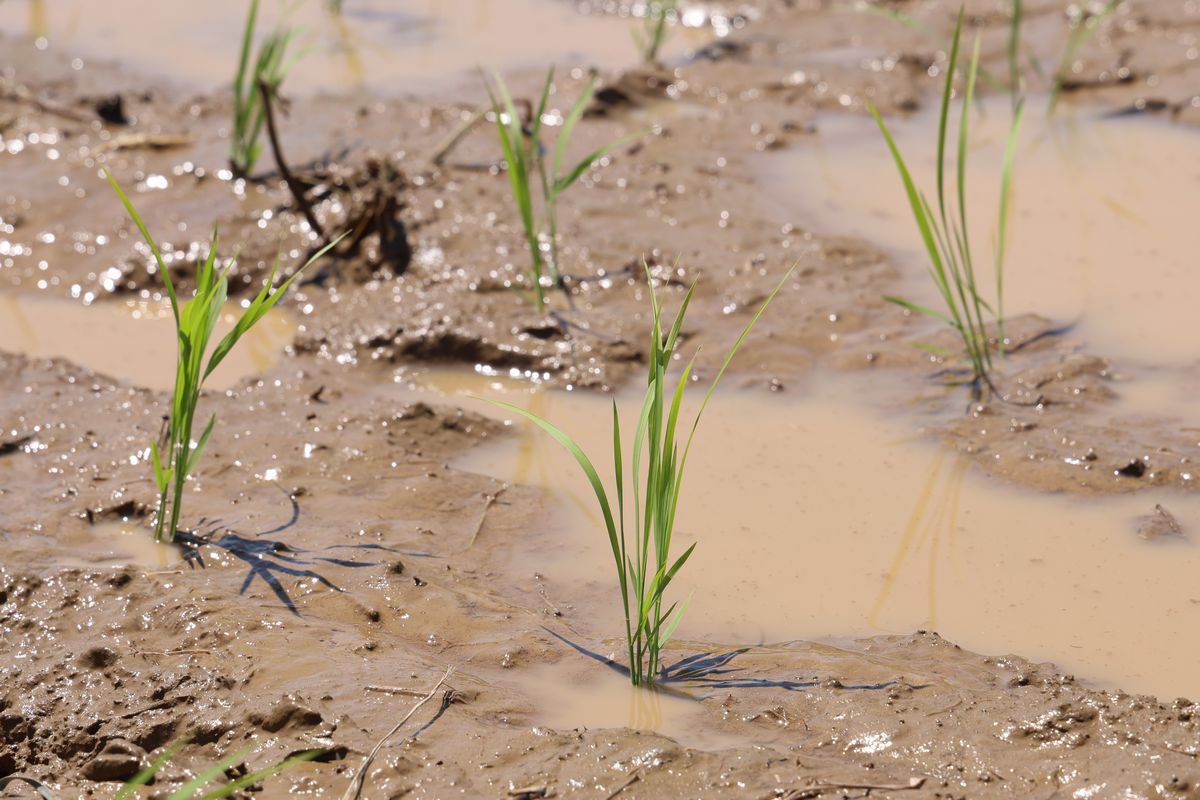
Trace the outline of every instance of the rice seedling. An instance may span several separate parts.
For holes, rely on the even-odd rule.
[[[248,790],[265,780],[296,765],[312,760],[326,752],[320,749],[307,751],[282,760],[273,765],[245,775],[207,791],[203,788],[251,754],[253,747],[233,754],[206,768],[168,796],[168,800],[217,800],[234,795],[243,790]],[[135,790],[152,780],[156,775],[179,751],[188,741],[183,739],[169,746],[155,760],[127,782],[115,796],[113,800],[126,800],[133,797]]]
[[[228,295],[227,276],[233,262],[220,271],[216,266],[218,237],[215,225],[208,254],[197,273],[195,297],[180,305],[172,279],[158,247],[132,203],[109,171],[105,169],[106,176],[152,253],[169,298],[175,322],[178,348],[175,382],[163,449],[152,439],[150,447],[154,481],[159,493],[154,522],[154,541],[173,541],[178,527],[185,485],[211,435],[216,419],[215,414],[210,417],[197,441],[192,438],[196,412],[204,381],[230,352],[241,337],[269,312],[304,270],[337,243],[338,239],[318,251],[277,288],[274,284],[279,265],[278,257],[261,290],[241,315],[230,332],[224,336],[205,360],[212,336]]]
[[[631,31],[635,45],[644,64],[657,64],[660,50],[669,32],[667,23],[676,10],[677,0],[650,0],[646,4],[645,14],[640,24]]]
[[[249,175],[262,151],[260,140],[265,122],[264,109],[260,98],[259,85],[264,84],[271,88],[272,93],[277,92],[294,62],[286,59],[287,50],[294,36],[294,31],[279,28],[267,34],[260,44],[251,70],[250,52],[257,20],[259,0],[250,0],[234,82],[234,96],[230,151],[230,166],[235,176],[242,177]]]
[[[1022,97],[1024,84],[1020,74],[1020,33],[1023,13],[1022,0],[1013,0],[1010,15],[1010,22],[1008,46],[1007,50],[1009,70],[1009,92],[1014,113],[1015,113]]]
[[[325,752],[319,749],[304,752],[280,761],[271,766],[245,775],[205,791],[205,787],[251,754],[252,748],[236,753],[208,767],[167,796],[167,800],[218,800],[229,797],[244,790],[251,790],[265,780],[301,763],[313,760]],[[185,738],[170,745],[152,762],[127,781],[115,795],[113,800],[128,800],[134,797],[136,790],[152,781],[158,773],[189,741]],[[32,787],[43,800],[56,800],[56,796],[44,782],[22,775],[0,778],[0,790],[9,782],[22,782]]]
[[[1089,12],[1085,4],[1081,4],[1072,15],[1070,22],[1070,31],[1062,59],[1053,77],[1049,102],[1049,110],[1053,113],[1067,79],[1071,73],[1078,52],[1091,37],[1102,22],[1116,11],[1122,0],[1109,0],[1095,12]]]
[[[885,6],[860,0],[852,5],[839,7],[845,11],[863,13],[885,18],[917,33],[941,49],[949,50],[951,45],[941,34],[919,19],[904,12]],[[1015,0],[1012,19],[1017,23],[1010,26],[1009,52],[1011,57],[1016,51],[1019,30],[1020,0]],[[991,89],[997,91],[1005,89],[1004,82],[980,66],[978,70],[978,78]],[[1009,90],[1015,92],[1015,87],[1019,84],[1012,82]]]
[[[569,435],[535,413],[504,402],[495,403],[532,421],[568,450],[588,480],[602,514],[617,573],[625,621],[630,677],[634,685],[652,684],[658,671],[660,651],[678,626],[688,601],[666,603],[666,591],[697,545],[693,543],[677,557],[672,557],[672,540],[686,462],[701,417],[733,357],[791,273],[787,272],[760,306],[728,352],[694,418],[681,451],[678,439],[681,405],[685,387],[691,379],[695,356],[688,362],[672,390],[668,390],[666,375],[696,284],[688,290],[668,331],[664,334],[662,309],[647,268],[652,314],[647,387],[636,422],[629,467],[632,473],[633,514],[627,522],[622,437],[617,405],[614,400],[612,419],[616,514],[609,493],[591,460]],[[644,486],[641,470],[646,467]]]
[[[551,286],[567,292],[559,257],[558,202],[564,192],[597,161],[635,136],[623,137],[593,150],[567,170],[563,170],[564,156],[575,127],[595,92],[596,84],[591,80],[564,118],[549,165],[540,137],[555,73],[552,67],[548,72],[536,107],[531,107],[527,126],[520,114],[502,77],[493,70],[491,83],[487,87],[514,200],[519,212],[530,256],[529,274],[533,290],[533,301],[539,312],[546,308],[546,287]],[[534,206],[534,191],[540,191],[541,213]]]
[[[945,313],[893,296],[884,298],[910,310],[942,321],[951,326],[961,337],[971,372],[970,383],[976,396],[984,386],[992,387],[993,360],[988,331],[989,321],[995,325],[1001,356],[1004,348],[1003,319],[1004,263],[1011,180],[1017,138],[1023,115],[1023,99],[1016,100],[1002,168],[995,262],[996,295],[994,307],[984,298],[977,280],[969,233],[966,198],[967,148],[970,109],[978,74],[979,38],[975,43],[967,71],[958,134],[956,161],[957,217],[947,206],[945,173],[947,126],[962,30],[963,14],[961,9],[954,34],[941,102],[937,146],[936,187],[936,213],[924,194],[917,189],[909,170],[887,126],[873,105],[868,105],[886,141],[899,173],[915,220],[930,261],[929,273],[946,309]],[[922,345],[940,355],[947,353]]]

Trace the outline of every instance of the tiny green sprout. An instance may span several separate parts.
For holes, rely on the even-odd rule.
[[[261,138],[265,122],[265,112],[261,100],[259,88],[260,82],[269,87],[272,93],[277,92],[294,63],[294,59],[286,59],[286,53],[294,37],[294,31],[278,28],[267,34],[260,44],[252,67],[250,61],[250,53],[257,19],[259,0],[250,0],[233,87],[233,112],[230,149],[230,167],[236,177],[245,177],[249,175],[262,151]]]
[[[564,192],[596,162],[615,149],[638,135],[623,137],[593,150],[568,169],[564,169],[564,157],[574,130],[595,92],[595,81],[590,81],[564,118],[549,164],[540,137],[555,74],[552,67],[547,74],[538,103],[532,108],[527,128],[502,77],[493,70],[491,84],[487,87],[514,200],[518,210],[530,256],[529,276],[533,289],[533,301],[539,312],[546,308],[546,283],[566,293],[566,284],[561,270],[558,229],[558,202]],[[541,210],[535,207],[535,191],[540,193]]]
[[[274,285],[279,263],[278,256],[270,274],[259,293],[244,311],[230,332],[221,339],[206,360],[212,336],[228,296],[228,273],[233,266],[232,262],[222,270],[216,265],[218,237],[215,225],[207,256],[197,271],[195,297],[181,304],[166,264],[156,243],[130,200],[109,171],[104,169],[108,180],[150,249],[167,292],[175,322],[178,351],[174,388],[163,448],[156,439],[149,443],[154,479],[159,495],[154,521],[155,541],[173,541],[178,527],[185,485],[213,431],[216,415],[211,415],[198,440],[193,440],[193,431],[203,383],[235,346],[239,339],[268,313],[305,269],[337,243],[338,239],[321,249],[279,286]]]
[[[664,334],[662,309],[647,267],[652,315],[647,387],[638,415],[629,466],[632,475],[633,513],[627,527],[622,439],[618,409],[614,400],[612,412],[615,512],[610,496],[592,461],[569,435],[542,417],[512,404],[496,401],[497,406],[526,417],[546,432],[572,455],[590,484],[602,514],[617,573],[625,622],[630,675],[633,685],[652,684],[659,669],[660,652],[678,626],[688,601],[666,603],[667,590],[696,547],[695,542],[676,558],[672,554],[672,540],[686,462],[701,417],[733,357],[793,270],[789,270],[759,307],[728,352],[693,419],[682,449],[678,440],[681,405],[685,388],[691,379],[695,356],[689,361],[671,391],[667,386],[667,372],[696,284],[688,290],[668,331]],[[644,483],[640,472],[646,467]]]
[[[660,52],[669,32],[668,23],[677,6],[677,0],[650,0],[646,3],[645,14],[638,27],[634,27],[631,32],[634,43],[643,62],[649,65],[657,64]]]
[[[941,103],[937,147],[936,188],[937,211],[917,188],[906,164],[887,126],[873,105],[869,107],[885,139],[901,178],[916,224],[930,261],[929,274],[945,307],[945,313],[892,295],[884,298],[911,311],[943,321],[959,333],[971,371],[970,385],[977,396],[984,386],[992,386],[993,359],[988,330],[989,321],[995,325],[1001,355],[1004,347],[1003,323],[1004,265],[1010,190],[1017,139],[1024,107],[1022,98],[1015,102],[1002,171],[995,260],[996,296],[994,306],[987,301],[977,280],[967,220],[966,183],[969,113],[978,74],[979,42],[977,37],[967,72],[958,135],[956,166],[957,214],[947,208],[945,168],[947,125],[959,52],[963,15],[960,11],[952,43]]]
[[[273,765],[239,777],[227,783],[205,790],[205,786],[225,774],[251,754],[252,748],[237,752],[206,768],[175,791],[166,796],[168,800],[219,800],[230,797],[242,791],[252,791],[254,787],[273,776],[323,755],[326,751],[318,749],[306,751],[282,760]],[[189,741],[186,737],[166,747],[160,755],[126,782],[114,796],[114,800],[129,800],[136,796],[136,791],[154,779],[157,774]],[[26,783],[44,800],[57,800],[48,785],[42,781],[24,775],[11,775],[0,779],[0,790],[12,781]]]
[[[1114,13],[1123,0],[1108,0],[1098,11],[1091,13],[1086,8],[1086,4],[1082,4],[1072,14],[1070,29],[1062,58],[1053,76],[1048,110],[1053,113],[1068,77],[1071,73],[1078,52],[1092,36],[1103,21]]]

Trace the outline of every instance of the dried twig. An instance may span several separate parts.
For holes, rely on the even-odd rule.
[[[297,205],[313,231],[317,234],[323,244],[328,244],[328,237],[317,219],[307,198],[305,188],[295,177],[285,161],[278,138],[273,109],[273,90],[265,80],[260,79],[258,85],[270,144],[278,170],[284,179]]]
[[[435,166],[441,166],[449,154],[485,117],[491,109],[491,105],[483,105],[478,108],[447,137],[430,158],[430,163]]]
[[[97,152],[143,149],[161,150],[186,146],[192,144],[194,140],[190,134],[168,134],[140,132],[122,134],[102,143],[95,148]]]
[[[25,86],[9,79],[0,78],[0,96],[10,99],[25,102],[44,112],[77,122],[86,123],[92,120],[88,117],[62,105],[38,98]]]
[[[357,800],[361,797],[367,772],[372,762],[384,744],[404,726],[407,722],[422,706],[436,695],[438,691],[454,671],[454,667],[450,666],[429,692],[413,706],[391,731],[381,738],[364,760],[351,782],[342,796],[341,800]]]
[[[627,788],[641,779],[641,774],[640,770],[635,770],[633,774],[623,783],[606,796],[605,800],[612,800]]]
[[[904,784],[832,783],[816,784],[791,790],[790,792],[782,796],[782,800],[800,800],[804,798],[808,798],[827,791],[855,790],[898,791],[920,789],[926,781],[926,777],[914,777]]]
[[[399,687],[376,685],[369,685],[365,688],[370,691],[404,695],[414,697],[423,697],[425,693],[403,687]]]

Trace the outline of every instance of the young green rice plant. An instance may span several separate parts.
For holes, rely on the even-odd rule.
[[[244,790],[250,791],[263,781],[290,768],[318,757],[326,751],[319,750],[307,751],[285,759],[269,767],[247,774],[227,783],[205,790],[205,786],[250,755],[251,750],[243,750],[228,757],[202,771],[168,796],[167,800],[218,800],[229,797]],[[187,743],[186,737],[170,745],[152,762],[127,781],[114,796],[114,800],[128,800],[136,796],[136,790],[152,781],[157,774]],[[27,776],[14,775],[0,779],[0,789],[10,782],[22,782],[32,787],[43,800],[57,800],[50,788],[43,782]]]
[[[239,339],[270,311],[304,269],[335,245],[340,238],[318,251],[290,277],[277,287],[273,284],[279,265],[278,257],[261,290],[241,315],[230,332],[223,337],[208,356],[209,345],[228,296],[227,276],[234,263],[221,270],[216,265],[218,238],[215,225],[208,254],[197,273],[195,297],[181,304],[161,252],[132,203],[111,174],[105,170],[110,183],[153,254],[169,298],[175,322],[178,350],[175,381],[163,450],[156,439],[151,441],[150,448],[154,479],[159,495],[154,522],[155,541],[172,541],[178,527],[185,485],[211,435],[215,422],[215,414],[210,417],[197,441],[192,438],[203,383],[235,346]]]
[[[1071,27],[1062,59],[1053,77],[1049,105],[1050,113],[1054,111],[1066,81],[1070,74],[1077,54],[1084,44],[1090,39],[1102,22],[1116,11],[1122,0],[1108,0],[1097,11],[1089,12],[1085,4],[1081,4],[1077,13],[1072,18],[1070,22]]]
[[[947,41],[944,36],[919,19],[904,12],[887,6],[861,0],[852,4],[838,7],[844,11],[873,15],[892,21],[917,33],[939,48],[949,49],[952,43]],[[1020,10],[1020,0],[1015,0],[1010,23],[1009,51],[1011,60],[1015,55],[1018,45]],[[978,70],[978,78],[991,89],[997,91],[1005,89],[1003,81],[992,74],[981,66]],[[1015,94],[1019,85],[1015,77],[1010,75],[1010,90]]]
[[[260,81],[270,87],[272,92],[277,92],[295,60],[285,58],[288,48],[294,36],[294,31],[279,28],[267,34],[260,44],[252,66],[250,62],[250,54],[257,18],[259,0],[250,0],[234,82],[234,96],[230,151],[230,166],[236,177],[244,177],[249,175],[262,151],[261,139],[265,118],[259,90]]]
[[[961,337],[971,372],[970,384],[977,395],[984,386],[992,387],[993,360],[988,331],[989,322],[995,324],[1001,355],[1004,347],[1003,321],[1004,263],[1011,178],[1017,138],[1023,114],[1023,100],[1016,101],[1002,168],[995,260],[994,264],[996,297],[994,305],[986,300],[977,279],[969,232],[966,196],[967,148],[970,110],[978,72],[979,42],[976,38],[966,77],[958,134],[955,178],[957,209],[948,208],[945,173],[947,128],[964,14],[960,11],[952,43],[949,63],[941,101],[937,146],[936,187],[936,208],[931,205],[924,194],[917,189],[909,170],[888,128],[873,105],[870,109],[885,139],[898,170],[921,237],[930,261],[929,273],[945,308],[945,313],[890,295],[886,299],[910,310],[942,321],[951,326]]]
[[[595,92],[595,82],[591,80],[564,118],[549,164],[540,137],[555,73],[552,67],[548,72],[536,107],[531,107],[527,128],[502,77],[494,71],[488,90],[513,196],[519,213],[530,255],[529,275],[533,288],[533,302],[539,311],[546,309],[546,285],[567,291],[559,260],[558,203],[563,193],[581,177],[595,162],[634,137],[624,137],[595,149],[568,169],[564,169],[564,157],[574,129]],[[535,205],[535,192],[540,194],[540,211]]]
[[[672,390],[668,388],[666,375],[696,285],[687,292],[668,331],[664,334],[662,310],[647,269],[652,315],[647,388],[637,417],[629,466],[632,476],[632,517],[627,520],[622,436],[618,409],[614,400],[612,414],[615,514],[610,495],[590,458],[568,434],[534,413],[507,403],[497,402],[501,407],[530,419],[570,452],[583,472],[594,493],[603,518],[617,573],[625,622],[630,675],[633,685],[652,684],[658,671],[660,652],[680,622],[687,603],[666,602],[666,591],[697,545],[693,543],[676,558],[672,553],[672,541],[686,463],[699,422],[715,390],[738,349],[790,275],[790,269],[751,318],[727,354],[692,421],[681,450],[679,441],[681,406],[685,388],[691,379],[695,356],[687,364]]]
[[[639,25],[631,31],[634,43],[644,63],[652,65],[657,63],[660,50],[669,32],[668,23],[677,6],[677,0],[648,0],[644,16]]]

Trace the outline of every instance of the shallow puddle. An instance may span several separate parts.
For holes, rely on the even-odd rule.
[[[1200,132],[1153,118],[1099,118],[1094,110],[1078,111],[1065,107],[1053,118],[1046,116],[1043,100],[1031,97],[1016,158],[1005,279],[1006,313],[1037,312],[1061,324],[1079,321],[1077,333],[1096,354],[1151,364],[1195,363],[1199,352],[1184,322],[1193,318],[1200,289],[1195,253],[1200,252],[1200,231],[1194,215],[1200,199]],[[935,297],[926,275],[927,260],[893,160],[875,123],[865,115],[831,115],[820,120],[816,137],[764,161],[763,183],[796,221],[813,230],[861,237],[892,252],[908,274],[904,295],[931,303]],[[967,177],[974,250],[988,298],[994,296],[993,250],[1001,168],[1010,117],[1006,98],[995,98],[971,116],[970,156]],[[933,201],[938,111],[932,105],[910,118],[887,121],[918,184]]]
[[[913,435],[921,421],[892,406],[888,418],[864,404],[864,396],[886,402],[856,380],[838,376],[783,395],[719,394],[702,423],[686,476],[675,545],[680,553],[692,540],[701,542],[675,584],[675,598],[693,597],[677,636],[733,644],[772,643],[798,639],[837,641],[859,636],[932,629],[971,650],[1051,661],[1087,680],[1167,697],[1200,693],[1194,665],[1200,657],[1200,591],[1194,579],[1200,555],[1189,537],[1200,531],[1200,498],[1174,494],[1082,499],[1031,493],[984,479],[960,455]],[[589,488],[566,452],[527,422],[518,422],[512,436],[468,455],[458,466],[549,490],[558,511],[545,529],[534,532],[513,552],[513,569],[545,575],[548,594],[573,622],[584,621],[597,639],[619,635],[621,623],[612,558]],[[578,438],[604,476],[611,475],[610,399],[589,394],[539,391],[487,377],[469,381],[432,375],[416,383],[458,395],[501,397],[544,415]],[[1157,503],[1174,515],[1186,536],[1149,541],[1139,536],[1140,517],[1154,515]],[[496,408],[480,401],[477,410],[495,414]],[[631,421],[629,396],[621,404]]]
[[[182,551],[176,545],[154,542],[152,534],[145,525],[135,522],[106,521],[88,526],[64,526],[56,533],[55,544],[64,552],[74,556],[58,556],[55,563],[59,566],[88,568],[104,565],[126,565],[148,570],[166,570],[182,562]]]
[[[323,0],[289,3],[266,0],[260,6],[259,31],[267,30],[281,19],[281,9],[292,8],[282,19],[299,32],[300,47],[307,50],[288,78],[289,93],[368,87],[393,94],[421,92],[433,84],[466,77],[479,66],[503,69],[539,66],[570,61],[603,67],[625,66],[638,61],[630,34],[634,21],[609,15],[578,13],[574,3],[557,0],[346,0],[340,4]],[[206,86],[231,82],[248,6],[246,0],[223,0],[190,6],[188,14],[180,14],[173,3],[147,3],[136,0],[60,0],[20,0],[0,4],[0,29],[25,35],[69,54],[92,58],[121,58],[126,64]],[[683,28],[667,41],[663,55],[674,58],[712,38],[712,28]],[[709,23],[706,14],[688,19],[695,25]]]
[[[33,294],[0,293],[0,349],[35,357],[59,357],[132,384],[156,390],[170,390],[174,382],[177,345],[170,303],[139,300],[98,302],[87,305],[77,301]],[[206,388],[221,389],[232,387],[245,377],[273,367],[284,348],[291,344],[296,325],[282,308],[276,307],[244,336],[206,382]],[[242,309],[231,301],[217,326],[212,347],[232,328]]]
[[[728,747],[746,743],[730,737],[724,737],[713,728],[705,711],[698,700],[669,692],[631,687],[628,678],[605,666],[591,661],[572,659],[552,666],[534,666],[512,671],[505,676],[514,686],[537,700],[536,724],[559,730],[617,728],[652,730],[672,738],[686,746],[705,748]]]

